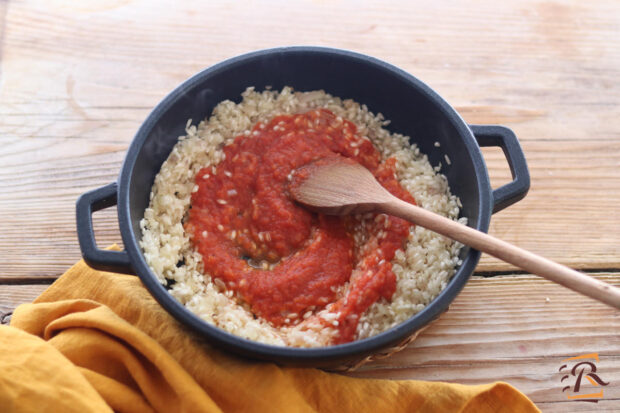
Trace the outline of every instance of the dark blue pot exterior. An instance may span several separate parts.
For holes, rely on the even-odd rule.
[[[138,243],[141,236],[139,223],[149,202],[149,195],[155,176],[191,117],[195,123],[208,116],[218,103],[226,99],[239,102],[241,93],[250,85],[261,91],[267,87],[278,90],[287,85],[301,91],[322,89],[333,95],[365,103],[373,113],[381,112],[390,121],[389,130],[410,136],[434,166],[442,162],[441,172],[446,175],[452,192],[459,196],[463,205],[462,216],[468,217],[468,226],[487,232],[492,213],[523,198],[529,187],[529,176],[523,154],[514,134],[508,129],[498,126],[468,126],[450,105],[425,84],[402,70],[374,58],[343,50],[313,47],[287,47],[254,52],[228,60],[202,71],[179,86],[162,101],[147,118],[137,133],[127,153],[118,182],[83,195],[77,205],[78,236],[84,257],[92,267],[125,272],[135,272],[159,303],[186,327],[219,347],[243,356],[285,364],[330,367],[351,364],[372,354],[389,351],[444,312],[464,286],[478,263],[480,252],[464,247],[461,254],[463,262],[445,289],[423,310],[407,321],[375,337],[332,347],[308,349],[278,347],[257,343],[234,336],[199,319],[175,300],[157,280],[146,263]],[[126,251],[114,254],[96,249],[92,232],[91,212],[109,206],[116,202],[118,207],[119,224]],[[480,146],[500,146],[506,155],[515,181],[495,191],[491,189]],[[450,165],[445,161],[444,154],[451,160]]]

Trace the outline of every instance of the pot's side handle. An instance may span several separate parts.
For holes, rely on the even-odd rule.
[[[524,198],[530,187],[530,177],[527,165],[523,151],[514,132],[508,128],[502,126],[492,125],[469,125],[480,147],[491,146],[499,146],[503,151],[507,159],[513,179],[513,181],[498,188],[493,190],[493,214],[515,203]]]
[[[112,183],[85,193],[80,196],[76,203],[76,214],[77,232],[79,243],[83,258],[90,267],[100,270],[130,274],[134,273],[132,269],[128,255],[126,251],[122,251],[102,250],[97,247],[93,228],[92,217],[93,212],[116,205],[117,201],[117,182]]]

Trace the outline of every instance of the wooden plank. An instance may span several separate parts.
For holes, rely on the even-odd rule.
[[[620,142],[591,141],[587,142],[553,141],[525,141],[524,147],[532,175],[532,189],[524,200],[493,216],[490,230],[491,234],[559,262],[581,269],[601,269],[620,268],[620,180]],[[0,165],[0,178],[5,184],[0,186],[0,277],[39,276],[56,276],[62,273],[80,257],[75,230],[75,201],[80,194],[115,180],[125,152],[114,149],[107,153],[96,145],[92,146],[84,142],[80,149],[83,153],[72,156],[62,149],[48,149],[46,161],[37,160],[36,152],[46,150],[33,147],[24,151],[21,167]],[[115,209],[111,208],[95,214],[96,235],[101,246],[121,242]],[[510,180],[510,173],[501,151],[484,150],[492,181],[495,186]],[[485,256],[478,267],[478,271],[514,271],[514,267]],[[0,145],[0,154],[8,150]]]
[[[471,384],[505,381],[513,385],[533,399],[544,412],[590,411],[594,408],[603,411],[614,411],[620,402],[620,338],[620,312],[534,276],[473,277],[445,314],[404,350],[388,358],[370,363],[348,375],[358,377],[444,381]],[[566,358],[589,353],[598,353],[600,360],[597,364],[599,376],[611,385],[604,388],[604,400],[595,405],[590,403],[569,401],[561,390],[565,384],[560,383],[561,375],[558,370]],[[43,285],[0,285],[0,311],[9,312],[14,305],[33,300],[47,286]],[[594,275],[604,281],[620,286],[620,273],[605,273]]]
[[[613,399],[609,400],[603,400],[599,401],[595,404],[591,402],[570,401],[556,402],[540,402],[536,404],[543,413],[556,413],[579,412],[586,412],[590,413],[594,412],[618,412],[618,406],[620,402],[618,399]]]
[[[21,304],[31,302],[50,285],[46,284],[37,284],[15,285],[0,284],[0,322],[3,322],[4,316],[12,312],[14,308]]]
[[[32,1],[12,5],[7,25],[7,45],[4,62],[13,83],[4,87],[3,95],[10,98],[4,108],[9,116],[36,115],[73,122],[116,120],[124,121],[134,108],[143,111],[153,105],[163,93],[195,70],[237,53],[278,44],[306,43],[301,40],[316,29],[308,27],[297,32],[288,30],[272,38],[266,35],[261,17],[269,14],[277,7],[279,13],[268,20],[271,34],[278,25],[289,25],[291,17],[303,15],[310,20],[320,17],[322,27],[339,29],[330,31],[331,38],[318,38],[316,43],[352,48],[385,58],[416,73],[446,93],[469,121],[479,123],[494,122],[527,124],[523,136],[533,139],[570,136],[578,140],[590,135],[618,138],[617,132],[602,120],[615,120],[618,113],[613,102],[618,66],[617,13],[612,13],[614,2],[549,4],[534,2],[480,2],[481,14],[455,4],[452,9],[429,3],[415,5],[403,2],[369,4],[365,7],[350,7],[357,3],[346,1],[328,6],[310,1],[284,6],[275,2],[230,5],[226,2],[186,3],[186,7],[153,7],[150,2],[124,2],[123,6],[102,8],[92,3],[78,10],[75,6]],[[54,129],[39,130],[37,126],[17,121],[17,126],[34,131],[36,136],[55,136]],[[246,36],[237,36],[238,24],[228,24],[247,18]],[[71,70],[58,70],[60,61],[80,62]],[[564,123],[566,119],[582,122],[593,120],[582,129]],[[130,66],[148,60],[158,64],[141,66],[138,72]],[[582,113],[579,107],[596,106],[604,109]],[[439,42],[443,47],[428,49],[429,38]],[[424,7],[426,13],[407,13],[410,9]],[[156,27],[158,33],[167,33],[165,42],[152,31]],[[39,92],[36,100],[27,99],[28,92]],[[102,68],[112,65],[116,70],[111,74]],[[205,42],[188,42],[187,38],[200,38]],[[87,97],[97,95],[101,100],[93,102]],[[546,109],[539,107],[544,93]],[[216,22],[219,33],[211,33]],[[575,113],[580,113],[579,120],[571,119]],[[398,38],[408,41],[406,49]],[[221,38],[231,39],[223,46]],[[47,82],[49,74],[56,82]],[[58,136],[67,136],[62,128]],[[138,14],[149,18],[135,19]],[[37,65],[27,65],[36,59]]]
[[[619,18],[612,1],[555,3],[482,1],[475,12],[467,4],[426,2],[366,3],[362,6],[352,0],[328,4],[312,1],[243,3],[189,1],[174,7],[154,7],[152,2],[85,3],[32,1],[11,3],[3,27],[0,98],[0,277],[58,276],[79,257],[73,221],[74,201],[80,193],[115,180],[132,135],[150,110],[172,87],[198,70],[224,58],[255,49],[286,44],[315,44],[353,49],[382,58],[412,72],[442,93],[470,123],[502,123],[512,127],[522,140],[532,173],[532,191],[523,202],[495,215],[490,233],[576,268],[619,268],[620,222],[618,218],[620,139],[618,124],[620,108],[612,97],[619,95],[620,53]],[[98,242],[103,246],[120,241],[113,211],[104,211],[98,223]],[[487,161],[493,182],[507,181],[509,175],[502,156],[489,152]],[[479,271],[514,271],[510,266],[484,256]],[[305,23],[290,31],[290,22],[300,19]],[[244,36],[238,36],[239,22],[244,22]]]
[[[620,312],[593,301],[540,278],[525,275],[521,276],[502,276],[490,278],[473,277],[445,314],[404,350],[386,359],[373,362],[349,375],[359,377],[448,381],[466,384],[484,383],[499,380],[508,382],[525,393],[545,411],[553,412],[605,410],[617,409],[620,402],[620,338]],[[600,374],[610,385],[604,388],[605,401],[595,404],[567,400],[558,370],[566,358],[589,353],[598,353],[601,361],[596,363]],[[599,279],[620,286],[620,273],[596,274]]]
[[[586,140],[582,142],[556,141],[524,141],[523,146],[531,174],[531,189],[525,199],[493,216],[489,232],[495,236],[556,261],[578,269],[620,269],[620,167],[620,146],[615,142]],[[485,147],[484,152],[493,188],[511,180],[509,169],[501,150],[488,151]],[[515,267],[488,256],[484,255],[476,271],[510,271]]]
[[[534,0],[515,2],[480,1],[473,9],[468,2],[366,2],[363,6],[352,0],[330,3],[306,1],[291,3],[278,1],[242,3],[187,1],[181,6],[161,0],[159,7],[148,1],[125,1],[102,6],[100,1],[77,6],[71,1],[30,1],[11,4],[7,18],[3,61],[5,81],[3,86],[0,112],[8,118],[3,130],[20,136],[49,137],[85,136],[109,139],[113,136],[105,130],[113,118],[118,125],[138,119],[177,83],[198,70],[225,58],[252,50],[286,44],[314,44],[353,49],[382,58],[408,70],[430,84],[458,108],[468,121],[476,123],[500,122],[513,126],[524,140],[553,139],[581,140],[590,137],[619,140],[620,132],[614,127],[620,114],[614,99],[620,89],[617,80],[620,69],[618,14],[613,1],[548,3]],[[131,125],[120,128],[131,136]]]

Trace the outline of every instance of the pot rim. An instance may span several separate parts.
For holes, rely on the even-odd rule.
[[[330,55],[357,61],[362,64],[369,64],[389,72],[414,87],[439,108],[461,136],[477,172],[475,179],[479,189],[479,204],[476,229],[487,232],[489,226],[493,204],[490,182],[481,151],[469,127],[454,108],[423,82],[399,68],[375,58],[347,50],[309,46],[293,46],[259,50],[231,58],[200,71],[179,85],[160,102],[147,117],[137,132],[128,149],[118,180],[118,219],[123,242],[133,267],[143,283],[159,303],[179,321],[236,353],[265,360],[292,362],[332,361],[359,356],[393,345],[409,336],[441,315],[462,289],[474,270],[480,257],[480,252],[470,249],[445,288],[422,310],[403,322],[375,336],[333,346],[314,348],[302,348],[278,346],[260,343],[234,335],[201,319],[183,306],[159,282],[145,260],[131,221],[130,206],[130,183],[136,161],[145,141],[160,118],[186,91],[192,89],[214,74],[225,71],[253,60],[279,54],[305,54]]]

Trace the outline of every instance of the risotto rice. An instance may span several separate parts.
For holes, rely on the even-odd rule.
[[[312,347],[331,345],[338,330],[319,322],[311,321],[290,326],[275,327],[251,312],[248,305],[235,299],[232,291],[226,289],[221,280],[204,273],[201,255],[195,250],[183,224],[190,206],[191,195],[198,189],[195,183],[196,173],[207,166],[215,167],[223,158],[223,148],[241,134],[251,139],[250,131],[257,122],[265,122],[277,115],[299,113],[318,108],[324,108],[356,125],[358,135],[371,141],[384,159],[396,158],[396,176],[402,187],[412,194],[421,207],[453,219],[458,220],[460,201],[450,193],[446,178],[430,165],[427,157],[403,135],[391,133],[384,128],[388,123],[381,114],[373,115],[365,106],[350,100],[341,100],[322,91],[296,92],[286,86],[281,92],[273,91],[258,92],[249,87],[242,95],[242,102],[223,101],[215,107],[211,116],[195,126],[189,119],[185,135],[181,136],[156,177],[152,190],[150,203],[141,222],[142,236],[141,244],[146,260],[162,284],[168,285],[170,293],[188,309],[204,320],[234,334],[254,341],[283,346]],[[404,321],[425,307],[446,285],[460,263],[458,256],[461,245],[423,228],[411,227],[405,248],[397,251],[392,262],[392,270],[396,276],[396,290],[390,301],[382,299],[372,304],[358,321],[355,339],[361,339],[375,335]],[[315,315],[328,323],[338,316],[326,307]]]

